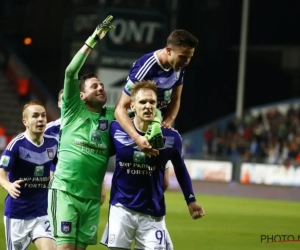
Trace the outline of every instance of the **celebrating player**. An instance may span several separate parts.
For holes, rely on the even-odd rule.
[[[141,136],[136,130],[132,124],[126,110],[130,107],[130,90],[135,83],[144,79],[153,81],[157,84],[158,96],[158,109],[162,111],[163,120],[162,125],[167,128],[170,128],[176,117],[179,111],[185,67],[188,65],[194,53],[195,48],[198,44],[198,40],[186,30],[176,30],[171,33],[167,39],[166,47],[162,49],[152,52],[143,56],[134,63],[129,72],[126,85],[123,91],[115,111],[115,116],[120,124],[142,151],[151,156],[159,154],[155,148],[159,148],[163,143],[161,135],[161,117],[157,117],[151,122],[148,130],[145,136]]]
[[[46,128],[44,133],[50,135],[54,136],[57,140],[59,140],[59,136],[61,123],[61,118],[57,119],[57,120],[47,123]],[[101,205],[103,204],[106,198],[106,192],[104,183],[104,181],[102,185],[101,196]],[[61,108],[61,103],[62,99],[63,89],[61,89],[58,94],[58,107]],[[50,178],[52,178],[55,168],[54,169],[50,171]]]
[[[95,74],[87,74],[78,79],[78,73],[92,49],[96,44],[98,40],[103,38],[106,33],[115,27],[111,24],[112,16],[108,16],[103,23],[98,26],[92,36],[88,38],[85,44],[76,54],[66,69],[61,111],[62,115],[62,121],[60,129],[59,156],[58,163],[52,179],[49,185],[50,188],[48,197],[49,203],[48,210],[52,231],[56,240],[57,250],[84,250],[89,245],[97,244],[97,233],[99,218],[102,182],[106,171],[110,153],[111,142],[109,136],[109,129],[111,121],[114,119],[114,108],[104,107],[106,100],[106,94],[103,83],[99,80]]]
[[[112,180],[108,226],[108,237],[106,242],[109,249],[131,249],[131,244],[135,238],[135,249],[173,249],[166,245],[165,234],[165,224],[163,218],[166,212],[164,197],[164,177],[166,164],[170,159],[174,167],[177,179],[180,185],[191,215],[193,219],[201,218],[204,214],[204,210],[201,206],[197,205],[190,178],[182,154],[182,143],[181,138],[177,131],[169,129],[162,128],[162,132],[164,139],[164,146],[159,149],[159,156],[155,157],[147,157],[136,145],[122,127],[119,122],[113,120],[110,130],[110,134],[115,147],[116,157],[116,165]],[[135,115],[131,122],[140,136],[144,136],[149,124],[155,117],[157,101],[157,91],[156,84],[151,81],[144,81],[144,80],[135,84],[131,89],[131,108]]]
[[[18,135],[9,143],[0,160],[0,183],[3,188],[7,190],[8,195],[5,201],[4,218],[7,250],[23,250],[27,248],[32,241],[39,250],[55,250],[55,242],[51,233],[49,220],[47,214],[47,203],[48,185],[50,177],[50,171],[54,166],[57,153],[57,141],[54,137],[43,134],[46,126],[46,112],[43,104],[38,101],[30,101],[23,107],[23,123],[26,127],[26,131]]]

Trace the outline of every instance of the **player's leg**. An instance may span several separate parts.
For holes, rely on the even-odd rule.
[[[77,249],[84,249],[89,245],[96,245],[97,243],[97,235],[99,221],[100,207],[100,200],[90,199],[86,199],[77,197],[76,202],[77,202],[76,206],[78,210],[79,214],[78,225],[77,223],[76,245]]]
[[[138,227],[137,220],[137,213],[122,206],[117,206],[111,205],[109,211],[109,219],[107,224],[107,228],[106,228],[102,237],[101,244],[106,245],[109,249],[113,249],[115,250],[119,249],[126,250],[126,249],[130,250],[133,240],[134,240],[136,228]]]
[[[52,234],[56,241],[56,250],[75,250],[76,237],[77,231],[76,232],[77,226],[78,214],[74,202],[73,197],[69,194],[65,192],[59,190],[53,189],[49,189],[48,198],[48,214],[51,227]]]
[[[36,223],[32,231],[31,232],[31,238],[33,243],[34,243],[38,250],[55,250],[56,248],[56,244],[53,236],[52,235],[50,227],[49,217],[47,216],[48,215],[37,218]]]
[[[167,249],[166,233],[166,229],[163,217],[155,217],[144,214],[140,214],[138,220],[139,227],[138,228],[136,232],[136,239],[135,250],[148,250],[153,249],[158,250],[163,249],[163,250]]]
[[[9,250],[26,250],[31,242],[31,238],[29,236],[30,232],[35,224],[35,219],[29,220],[12,219],[5,216],[4,217],[5,234],[6,238],[6,249]]]
[[[165,232],[166,246],[166,250],[174,250],[174,248],[170,235],[166,226],[165,219],[165,218],[164,216],[163,223],[165,225],[163,225]]]

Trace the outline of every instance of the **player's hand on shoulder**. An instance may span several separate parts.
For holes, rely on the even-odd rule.
[[[6,188],[7,192],[9,193],[12,198],[17,199],[20,195],[21,193],[19,189],[21,188],[20,184],[24,182],[24,180],[18,180],[14,182],[9,184]]]
[[[192,202],[188,205],[190,214],[191,215],[193,219],[197,219],[202,218],[205,214],[204,208],[196,203],[197,202]]]
[[[135,142],[142,152],[143,152],[149,157],[153,156],[157,156],[159,153],[160,152],[156,149],[153,149],[149,143],[146,137],[142,136],[140,136],[135,139]]]

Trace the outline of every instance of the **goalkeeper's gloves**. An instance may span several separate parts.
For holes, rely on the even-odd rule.
[[[115,27],[111,22],[113,18],[113,16],[109,15],[102,23],[98,25],[93,34],[86,40],[85,44],[91,48],[93,48],[97,42],[97,41],[102,39],[106,34],[109,31],[115,29]]]
[[[155,117],[153,121],[150,123],[146,132],[145,136],[149,142],[150,145],[155,149],[160,149],[164,147],[164,140],[161,129],[161,122],[159,118],[157,117]]]

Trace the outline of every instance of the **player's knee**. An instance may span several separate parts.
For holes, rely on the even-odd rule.
[[[64,244],[58,245],[56,246],[56,250],[76,250],[76,248],[75,244],[71,243],[67,243],[69,244]]]

